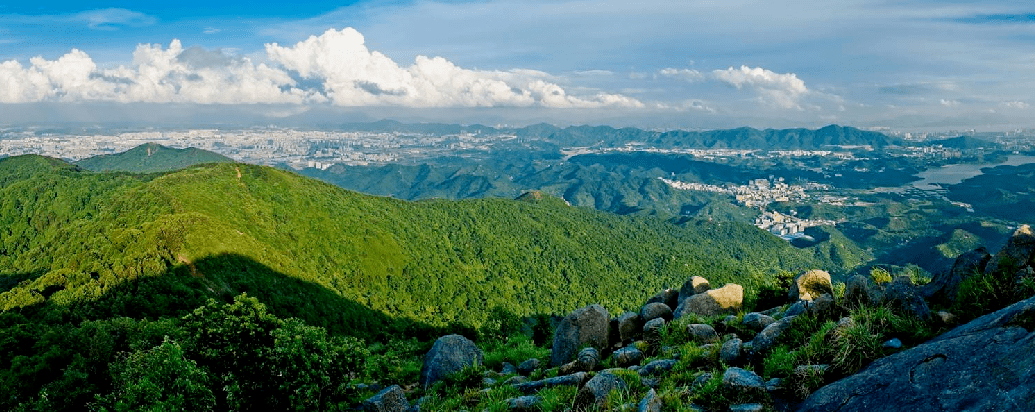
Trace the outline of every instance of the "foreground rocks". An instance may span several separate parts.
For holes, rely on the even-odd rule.
[[[483,361],[483,353],[472,341],[460,335],[448,335],[440,338],[435,342],[430,351],[426,354],[421,372],[420,379],[421,386],[426,389],[436,382],[467,367],[481,365]]]
[[[864,370],[818,390],[801,405],[799,411],[838,411],[845,412],[879,410],[886,412],[923,410],[936,411],[983,410],[1035,410],[1035,305],[1035,296],[996,312],[977,319],[919,346],[876,361]]]
[[[609,339],[610,315],[604,307],[598,304],[594,304],[574,311],[562,320],[556,329],[552,348],[550,366],[560,366],[574,360],[580,349],[586,346],[592,346],[601,352],[608,347]]]

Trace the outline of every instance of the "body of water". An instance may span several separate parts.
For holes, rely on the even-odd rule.
[[[1005,162],[993,164],[958,164],[950,165],[929,169],[916,175],[922,180],[910,183],[912,187],[923,190],[938,190],[950,185],[958,184],[965,180],[982,174],[981,169],[998,166],[1015,166],[1032,163],[1035,163],[1035,156],[1017,155],[1010,155]]]

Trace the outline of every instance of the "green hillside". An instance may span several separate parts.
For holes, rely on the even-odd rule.
[[[174,149],[154,143],[147,143],[124,152],[110,155],[100,155],[80,160],[76,164],[85,169],[93,171],[124,171],[138,173],[148,173],[172,171],[199,164],[210,163],[231,163],[232,159],[216,153],[196,148]]]
[[[677,287],[690,275],[704,275],[715,282],[736,281],[751,287],[779,269],[794,270],[819,264],[811,254],[746,225],[692,221],[678,226],[653,217],[623,217],[555,202],[522,202],[498,199],[410,202],[363,195],[273,168],[239,164],[203,165],[159,176],[83,172],[63,162],[34,155],[0,160],[0,272],[6,285],[0,295],[0,309],[54,307],[68,319],[91,319],[112,316],[167,316],[201,305],[208,296],[227,299],[244,291],[259,298],[279,316],[294,316],[335,331],[367,336],[382,331],[390,320],[443,326],[452,323],[477,326],[492,308],[499,307],[519,316],[560,313],[597,301],[616,311],[630,308],[664,287]]]

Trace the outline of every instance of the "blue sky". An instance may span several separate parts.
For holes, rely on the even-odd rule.
[[[187,0],[170,5],[139,2],[23,2],[0,5],[0,103],[25,114],[34,105],[117,105],[174,104],[178,107],[233,105],[235,113],[252,111],[265,116],[344,110],[428,120],[465,122],[499,120],[707,128],[749,125],[759,127],[818,126],[830,123],[899,128],[973,128],[993,130],[1032,126],[1035,85],[1035,3],[1016,1],[715,1],[657,0],[639,2],[566,0],[220,2]]]

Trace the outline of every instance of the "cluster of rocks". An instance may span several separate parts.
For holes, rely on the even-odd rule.
[[[899,276],[883,286],[864,276],[854,276],[847,281],[842,301],[836,301],[830,274],[819,269],[798,274],[787,293],[790,304],[737,317],[743,305],[743,287],[731,283],[712,290],[707,279],[692,276],[679,290],[667,289],[650,298],[637,312],[628,311],[613,318],[602,305],[591,305],[571,312],[556,327],[549,363],[532,358],[516,366],[505,363],[499,372],[486,371],[482,384],[488,387],[502,383],[514,386],[522,395],[508,401],[511,411],[538,411],[543,400],[536,394],[547,387],[568,386],[579,387],[575,401],[576,410],[613,404],[610,394],[628,389],[628,379],[636,379],[650,389],[637,405],[623,405],[622,410],[661,411],[661,402],[655,391],[661,376],[675,367],[681,356],[675,349],[662,347],[664,325],[682,317],[708,317],[728,315],[718,324],[689,323],[682,332],[706,351],[716,351],[722,364],[729,366],[722,375],[722,387],[734,391],[783,396],[785,389],[778,377],[767,381],[743,366],[762,360],[798,316],[807,313],[822,319],[836,320],[846,304],[889,305],[921,319],[952,322],[953,315],[944,312],[932,313],[928,301],[950,305],[963,281],[974,274],[1011,267],[1020,279],[1035,274],[1035,235],[1024,225],[994,258],[982,248],[959,256],[951,271],[936,275],[927,285],[914,285],[909,277]],[[440,338],[425,357],[420,384],[424,389],[447,376],[483,362],[483,354],[472,341],[456,334]],[[1008,341],[1010,352],[1018,355],[1035,353],[1029,329],[1035,327],[1035,315],[1024,317],[1013,312],[996,317],[988,328],[1001,328],[977,337],[970,334],[935,339],[945,345],[958,341],[970,344]],[[364,402],[365,411],[411,411],[402,388],[392,385]],[[858,391],[823,389],[808,399],[811,410],[821,410],[841,402],[862,402]],[[868,376],[911,380],[914,373],[896,376],[894,367],[882,366]],[[795,375],[824,376],[827,365],[798,365]],[[1007,333],[1000,330],[1016,317],[1027,319],[1028,331]],[[529,377],[548,368],[556,368],[556,376],[532,381]],[[762,404],[733,404],[730,410],[762,410]],[[1022,378],[1032,380],[1031,356],[1019,361],[1029,368]],[[895,398],[887,396],[871,403],[863,402],[861,411]],[[1035,312],[1035,297],[1019,310]],[[903,344],[895,338],[886,342],[884,347],[897,348]],[[840,318],[837,328],[849,327],[852,318]],[[702,385],[713,377],[703,373],[694,385]],[[1035,390],[1022,391],[1030,405]],[[602,360],[610,358],[611,369],[601,368]],[[973,399],[962,396],[957,398],[957,406]],[[643,364],[649,355],[662,357]],[[913,354],[903,361],[910,362],[921,355]],[[1017,389],[1000,397],[1006,400]],[[915,399],[927,399],[912,392]],[[931,356],[921,360],[931,364]],[[898,354],[910,353],[924,346]]]

